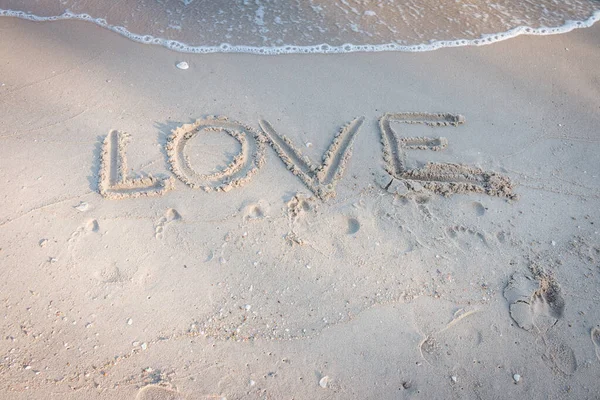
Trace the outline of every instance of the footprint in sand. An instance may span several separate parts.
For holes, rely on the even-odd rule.
[[[182,394],[178,392],[161,386],[155,385],[148,385],[139,390],[136,396],[135,400],[184,400],[185,398]]]
[[[106,266],[94,273],[94,276],[96,279],[104,284],[118,284],[127,282],[132,277],[125,271],[124,271],[117,266],[115,262],[113,264]]]
[[[291,222],[295,222],[299,220],[303,215],[315,210],[314,197],[301,193],[296,193],[286,204],[287,210],[287,214]]]
[[[356,234],[360,229],[360,222],[355,218],[348,218],[347,221],[347,226],[346,233],[350,235]]]
[[[446,232],[448,237],[454,242],[455,246],[462,251],[467,253],[484,248],[490,248],[490,243],[489,238],[484,232],[480,232],[474,229],[460,225],[447,228]]]
[[[158,239],[164,239],[164,231],[166,226],[170,223],[174,221],[178,221],[182,219],[181,215],[174,209],[169,208],[161,218],[156,221],[155,226],[155,237]]]
[[[68,241],[73,242],[82,236],[89,233],[94,232],[98,232],[99,230],[99,225],[96,219],[93,219],[89,220],[74,231]]]
[[[343,215],[336,215],[329,223],[325,223],[326,227],[334,228],[335,232],[343,233],[350,236],[357,234],[361,228],[361,224],[358,218],[353,216]]]
[[[517,325],[523,329],[540,335],[545,347],[542,358],[553,371],[565,375],[572,375],[578,367],[576,358],[573,350],[557,336],[551,330],[563,316],[565,305],[559,284],[549,275],[540,269],[534,277],[525,275],[519,272],[514,273],[504,291],[504,296],[509,303],[510,315]]]
[[[473,202],[471,205],[473,210],[478,217],[482,216],[486,213],[486,209],[481,203],[477,202]]]
[[[594,345],[596,355],[599,361],[600,359],[600,329],[596,327],[592,328],[591,333],[590,332],[592,342]]]
[[[546,346],[545,354],[542,355],[542,359],[549,365],[551,369],[564,375],[572,375],[577,370],[578,364],[573,349],[554,335],[550,335],[544,338]]]
[[[468,310],[460,309],[455,311],[452,319],[443,326],[433,318],[421,322],[423,331],[429,331],[419,344],[420,354],[425,361],[432,366],[444,369],[444,370],[465,376],[466,372],[462,366],[466,366],[479,354],[486,351],[486,346],[491,346],[491,341],[484,341],[484,332],[476,327],[478,325],[474,322],[464,323],[460,322],[466,319],[471,319],[479,311],[475,309]],[[445,305],[439,305],[441,313],[443,314]],[[432,330],[435,326],[439,329]]]
[[[498,231],[495,236],[499,243],[506,243],[510,238],[511,233],[510,232],[502,231]]]
[[[562,316],[564,311],[565,303],[560,291],[560,287],[556,281],[549,276],[542,273],[536,278],[517,272],[514,273],[504,291],[504,296],[509,303],[510,314],[513,320],[522,328],[528,331],[536,331],[540,333],[544,333],[557,323]]]
[[[263,219],[268,217],[270,209],[269,204],[264,200],[259,200],[259,201],[247,203],[243,205],[240,209],[242,213],[244,221],[254,221]]]

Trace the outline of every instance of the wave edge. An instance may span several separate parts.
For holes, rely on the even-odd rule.
[[[122,26],[108,24],[105,19],[92,17],[88,14],[75,14],[67,11],[60,15],[44,17],[22,11],[0,9],[0,17],[13,17],[36,22],[43,22],[67,20],[76,20],[92,22],[101,27],[122,35],[138,43],[162,46],[177,52],[198,54],[221,53],[242,53],[264,55],[302,54],[337,54],[361,52],[381,52],[388,51],[411,52],[423,52],[437,50],[443,48],[487,45],[524,35],[531,35],[542,36],[566,33],[575,29],[591,27],[600,19],[600,10],[595,11],[591,16],[584,20],[567,20],[563,25],[556,27],[546,27],[534,28],[526,26],[519,26],[504,32],[483,35],[476,39],[435,40],[428,43],[409,45],[401,45],[394,43],[359,45],[348,43],[341,45],[335,46],[324,43],[313,45],[287,45],[266,47],[257,46],[232,45],[227,43],[223,43],[217,46],[192,46],[175,40],[171,40],[153,36],[133,33]]]

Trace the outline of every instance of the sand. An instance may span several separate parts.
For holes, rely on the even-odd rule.
[[[0,296],[2,307],[0,350],[0,399],[300,399],[597,398],[600,392],[600,233],[600,136],[600,26],[555,36],[517,38],[491,45],[415,53],[261,56],[238,54],[189,55],[131,41],[86,22],[37,23],[1,17],[0,64]],[[175,67],[181,60],[189,64],[187,71]]]

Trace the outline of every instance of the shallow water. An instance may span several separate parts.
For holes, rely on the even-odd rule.
[[[591,25],[600,18],[600,2],[596,0],[540,1],[506,0],[461,2],[453,0],[333,0],[300,0],[286,1],[264,0],[225,2],[205,0],[133,0],[118,3],[93,0],[77,0],[24,2],[20,0],[0,0],[0,15],[37,20],[81,19],[91,21],[141,42],[159,44],[178,51],[203,53],[212,52],[243,52],[269,54],[294,53],[330,53],[360,51],[425,51],[444,47],[486,44],[523,34],[553,34]]]

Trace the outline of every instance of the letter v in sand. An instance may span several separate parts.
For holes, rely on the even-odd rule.
[[[166,178],[162,179],[151,176],[136,178],[127,178],[127,171],[128,169],[125,149],[130,137],[127,133],[113,130],[106,137],[103,144],[100,164],[99,191],[102,196],[109,199],[114,199],[133,198],[143,196],[159,196],[173,188],[173,178]]]
[[[304,156],[293,144],[291,140],[284,136],[277,133],[268,121],[263,120],[259,121],[260,127],[278,155],[290,171],[301,179],[304,184],[320,199],[325,200],[335,196],[335,186],[343,175],[347,163],[351,156],[352,145],[355,137],[359,130],[364,118],[360,117],[353,120],[336,135],[328,150],[324,153],[322,165],[315,166],[308,156]]]

